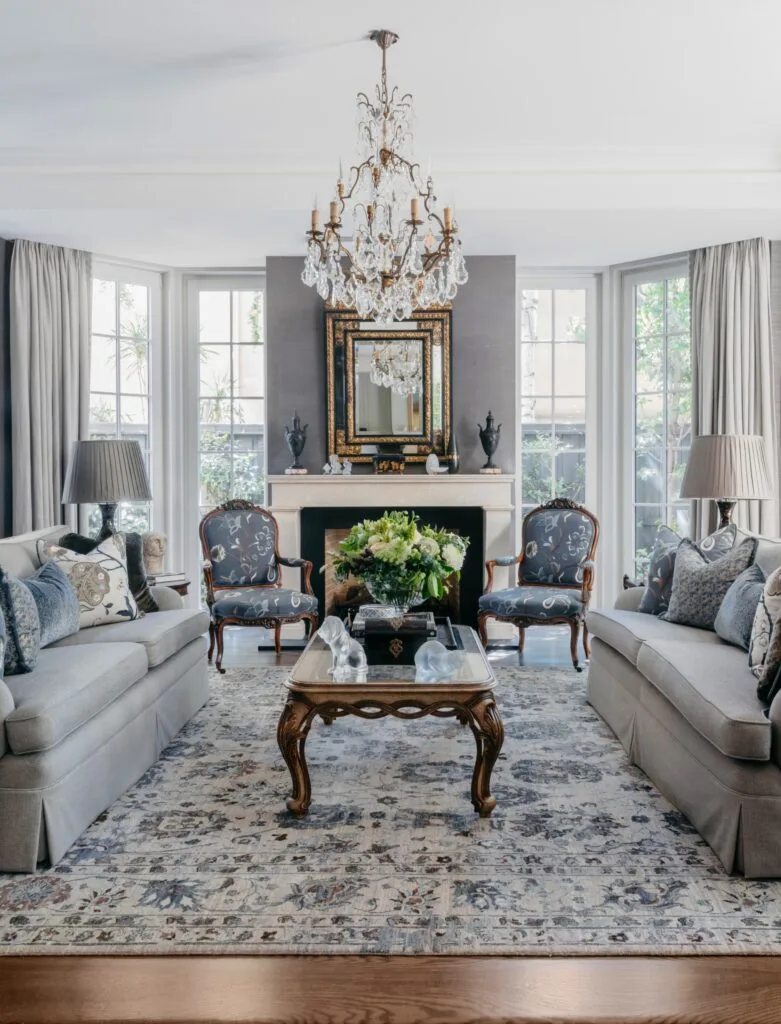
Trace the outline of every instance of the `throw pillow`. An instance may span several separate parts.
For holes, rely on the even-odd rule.
[[[38,541],[38,554],[42,563],[55,561],[66,574],[79,602],[80,610],[80,629],[138,618],[139,612],[130,588],[125,559],[125,547],[121,536],[115,534],[100,542],[92,553],[81,555],[44,539]]]
[[[67,576],[54,561],[45,565],[31,577],[22,580],[23,585],[29,590],[36,604],[40,623],[40,644],[42,648],[58,640],[78,632],[80,623],[80,611],[79,602]]]
[[[6,631],[5,620],[1,606],[0,609],[0,681],[3,677],[4,673],[4,659],[6,643]]]
[[[647,585],[638,610],[645,613],[661,616],[667,611],[671,593],[677,552],[681,539],[674,531],[665,526],[661,526],[658,531],[650,563]],[[732,550],[736,542],[737,530],[735,524],[718,530],[695,544],[706,560],[711,562],[721,557],[728,551]]]
[[[0,567],[0,607],[6,626],[6,632],[4,658],[4,670],[6,675],[26,673],[32,671],[37,661],[40,644],[40,624],[35,600],[21,580],[11,577]]]
[[[774,625],[781,617],[781,566],[768,576],[754,617],[749,647],[749,666],[753,674],[760,680],[763,676]]]
[[[744,541],[737,547],[713,561],[709,561],[702,548],[688,539],[681,540],[676,557],[672,588],[668,610],[660,617],[666,621],[712,630],[720,606],[730,586],[754,561],[757,543],[755,537]]]
[[[149,588],[143,556],[143,543],[141,534],[133,532],[124,532],[118,535],[124,539],[127,558],[127,569],[131,590],[141,613],[154,612],[159,611],[159,607]],[[81,554],[91,553],[98,544],[98,540],[75,533],[67,533],[59,541],[61,546]]]
[[[753,564],[736,579],[727,592],[717,614],[714,625],[715,631],[719,637],[728,643],[748,651],[750,643],[755,615],[764,590],[765,576],[758,564]]]

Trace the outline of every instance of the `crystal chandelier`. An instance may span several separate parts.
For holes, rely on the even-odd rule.
[[[378,342],[374,345],[370,375],[371,382],[379,386],[389,388],[394,392],[404,396],[420,392],[422,387],[422,369],[420,353],[420,346],[406,342],[389,341],[391,342]]]
[[[350,168],[346,183],[340,167],[335,199],[330,202],[329,219],[321,232],[318,209],[312,210],[308,247],[302,279],[307,286],[315,286],[320,296],[334,305],[356,310],[361,317],[385,322],[410,319],[416,310],[450,302],[468,278],[452,207],[444,207],[440,216],[430,174],[423,183],[419,164],[414,161],[411,122],[412,100],[410,93],[399,96],[397,87],[387,90],[386,51],[399,39],[395,33],[379,29],[369,34],[382,50],[381,81],[372,100],[363,92],[357,96],[359,148],[358,164]],[[341,235],[348,201],[351,205],[352,252]]]

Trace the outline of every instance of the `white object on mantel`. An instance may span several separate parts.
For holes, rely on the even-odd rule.
[[[356,520],[376,512],[378,516],[387,508],[444,507],[477,506],[484,510],[484,546],[481,561],[497,558],[516,549],[513,527],[515,478],[513,474],[488,475],[482,474],[407,474],[313,475],[296,477],[277,475],[268,476],[269,510],[276,518],[279,530],[279,549],[287,553],[301,554],[301,509],[312,507],[356,507]],[[509,624],[490,621],[488,638],[509,640],[516,634]],[[299,570],[282,567],[282,587],[299,587]],[[284,626],[283,636],[291,637],[302,635],[299,626]],[[496,587],[508,585],[497,577]]]
[[[503,470],[499,467],[495,467],[487,468],[484,467],[479,470],[479,474],[490,475],[501,475]]]
[[[309,471],[305,468],[297,468],[289,467],[284,471],[286,475],[306,475]]]
[[[439,464],[439,460],[436,454],[432,452],[426,457],[425,465],[426,473],[430,475],[434,475],[438,473],[440,468]]]

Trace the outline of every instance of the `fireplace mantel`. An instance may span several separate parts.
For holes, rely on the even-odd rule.
[[[266,478],[270,491],[269,509],[278,521],[280,549],[284,555],[301,555],[301,509],[323,507],[354,507],[359,510],[356,519],[391,508],[462,506],[482,507],[484,516],[483,560],[515,553],[513,526],[514,475],[507,474],[408,474],[361,474],[342,476],[308,474],[304,475],[273,475]],[[283,586],[298,586],[298,571],[284,568]],[[510,627],[495,623],[489,634],[497,638],[511,635]]]

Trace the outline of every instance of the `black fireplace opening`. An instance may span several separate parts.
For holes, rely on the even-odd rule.
[[[419,608],[431,608],[437,614],[447,614],[456,621],[477,628],[478,601],[483,589],[484,513],[481,506],[451,506],[391,507],[384,505],[372,507],[308,507],[301,510],[301,556],[313,562],[312,585],[319,602],[321,618],[328,614],[345,615],[357,604],[370,599],[355,592],[335,596],[329,592],[329,605],[326,601],[326,576],[322,570],[326,563],[328,550],[335,550],[334,538],[337,531],[347,531],[360,520],[378,518],[388,511],[414,512],[421,523],[452,531],[470,539],[458,586],[458,593],[441,603],[428,600]]]

